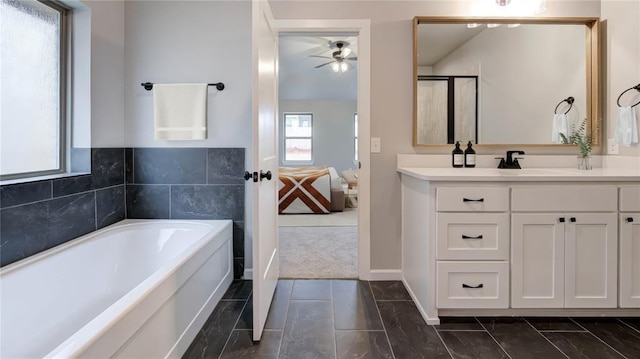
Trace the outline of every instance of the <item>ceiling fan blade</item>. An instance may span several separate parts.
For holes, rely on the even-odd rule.
[[[337,62],[335,61],[331,61],[314,67],[314,68],[318,68],[323,67],[332,63]]]
[[[314,55],[310,55],[307,57],[321,58],[332,59],[332,57],[324,56]]]
[[[345,58],[346,60],[350,60],[357,61],[358,59],[358,57],[357,56],[354,56]]]

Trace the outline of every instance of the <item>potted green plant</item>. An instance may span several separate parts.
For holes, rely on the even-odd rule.
[[[563,144],[568,144],[577,145],[580,152],[578,156],[577,167],[580,169],[588,170],[592,169],[590,153],[592,151],[593,137],[591,133],[587,134],[586,125],[587,120],[586,117],[576,129],[575,125],[568,138],[564,134],[560,133]]]

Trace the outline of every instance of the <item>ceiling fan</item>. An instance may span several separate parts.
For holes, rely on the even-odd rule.
[[[348,56],[351,54],[351,50],[347,47],[349,43],[345,41],[337,41],[330,43],[330,47],[338,50],[333,52],[331,57],[327,56],[309,55],[309,57],[323,58],[333,60],[314,67],[315,68],[320,68],[332,64],[332,68],[335,72],[339,72],[341,73],[347,71],[351,65],[346,61],[357,61],[357,56]]]

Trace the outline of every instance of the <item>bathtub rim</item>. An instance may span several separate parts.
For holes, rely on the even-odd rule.
[[[121,297],[107,307],[64,340],[57,346],[45,354],[45,358],[59,358],[76,357],[94,343],[102,335],[108,331],[145,299],[169,277],[173,274],[204,247],[211,244],[213,250],[211,256],[223,246],[226,241],[221,241],[212,244],[212,240],[228,229],[233,230],[233,221],[229,219],[214,220],[126,219],[96,231],[89,233],[65,243],[6,266],[0,269],[0,274],[7,274],[32,263],[43,260],[59,252],[89,241],[100,235],[122,228],[153,224],[186,224],[207,227],[208,231],[202,235],[193,243],[186,247],[170,261],[162,265]],[[232,231],[228,241],[233,242]],[[198,268],[204,263],[198,263]]]

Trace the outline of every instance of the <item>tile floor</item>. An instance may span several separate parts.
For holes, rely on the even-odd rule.
[[[233,283],[185,354],[183,358],[289,358],[293,359],[316,358],[321,359],[344,358],[595,358],[640,358],[640,318],[523,318],[517,317],[493,318],[442,318],[439,326],[426,325],[401,282],[368,282],[353,280],[280,280],[275,295],[260,344],[251,343],[252,318],[251,281],[238,281]]]

